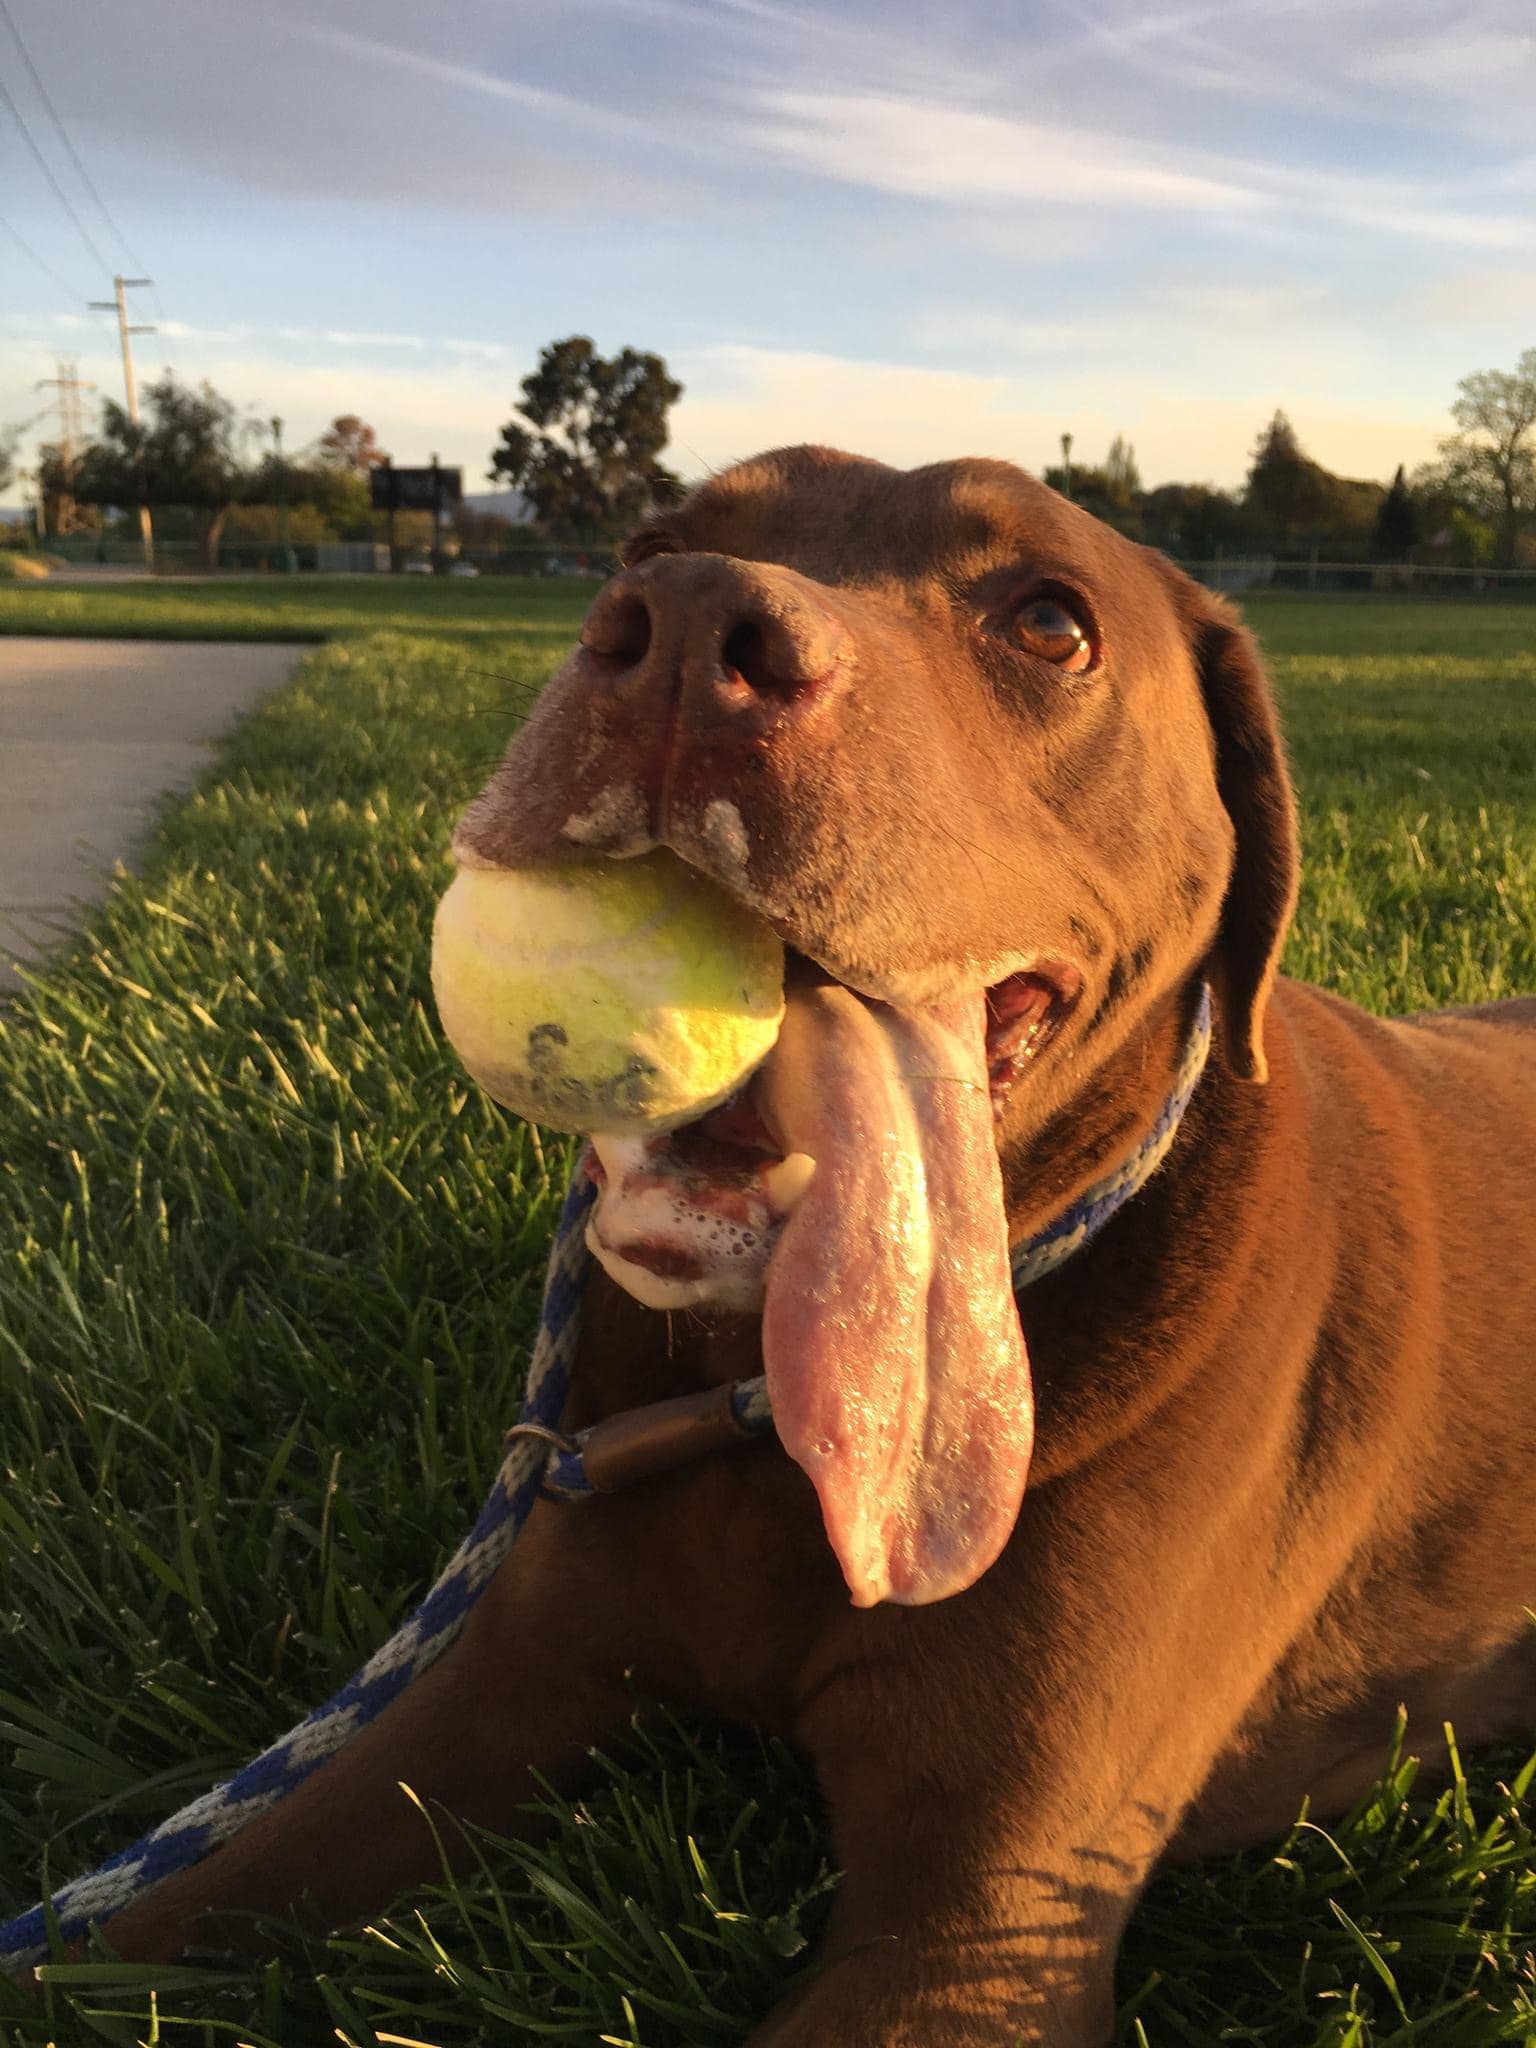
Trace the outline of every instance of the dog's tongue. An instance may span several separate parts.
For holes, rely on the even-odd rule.
[[[1034,1436],[1029,1365],[1011,1289],[1005,1216],[989,1093],[983,998],[909,1011],[864,1000],[841,986],[794,989],[780,1039],[763,1076],[771,1119],[787,1150],[810,1154],[817,1169],[785,1225],[767,1272],[763,1348],[777,1434],[817,1487],[829,1537],[857,1605],[927,1603],[966,1589],[991,1565],[1013,1530]]]

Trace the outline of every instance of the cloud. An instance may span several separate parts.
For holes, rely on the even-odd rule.
[[[353,58],[407,72],[411,76],[490,98],[531,111],[589,123],[611,119],[599,109],[576,98],[480,68],[446,61],[415,50],[294,16],[272,15],[293,36]]]
[[[921,312],[911,324],[911,338],[919,347],[939,351],[983,351],[989,353],[1058,356],[1106,347],[1114,336],[1106,320],[1038,320],[990,310],[938,307]]]
[[[261,326],[246,324],[212,327],[169,318],[158,323],[155,332],[164,339],[211,344],[273,340],[307,347],[436,353],[453,357],[467,356],[500,361],[512,354],[506,344],[482,339],[452,338],[403,331],[324,328],[297,325]],[[71,316],[54,316],[67,321]]]
[[[1101,129],[1055,125],[964,108],[929,98],[767,89],[754,94],[759,114],[732,129],[739,139],[800,170],[840,182],[951,205],[1003,202],[1075,209],[1113,209],[1224,218],[1236,224],[1280,222],[1308,232],[1338,224],[1433,242],[1510,249],[1536,247],[1536,225],[1527,217],[1442,205],[1444,183],[1365,175],[1355,167],[1303,166],[1194,150],[1179,144],[1126,138]]]
[[[1459,270],[1415,289],[1402,298],[1399,309],[1401,316],[1442,326],[1477,328],[1485,332],[1500,325],[1525,326],[1536,332],[1536,274],[1524,267],[1517,268],[1485,267]]]
[[[337,22],[338,0],[320,0],[303,17],[264,1],[246,10],[208,9],[199,0],[140,0],[131,10],[60,0],[54,14],[85,16],[73,23],[73,40],[39,48],[44,69],[70,77],[76,131],[97,165],[122,164],[115,190],[128,189],[141,211],[147,185],[173,210],[196,208],[198,226],[239,199],[292,198],[317,217],[338,201],[397,210],[402,205],[450,210],[455,217],[626,212],[649,203],[663,180],[637,176],[631,158],[667,140],[659,125],[597,103],[580,89],[536,81],[500,64],[450,60],[442,46],[498,39],[496,13],[486,0],[471,0],[456,10],[453,26],[424,28],[419,10],[402,10],[399,40],[355,32]],[[380,0],[366,11],[369,24],[392,10]],[[48,33],[67,38],[72,27],[66,18]]]
[[[1155,303],[1177,315],[1187,316],[1192,323],[1208,323],[1272,332],[1282,325],[1292,333],[1301,315],[1315,319],[1331,295],[1326,287],[1313,281],[1292,277],[1261,284],[1175,284],[1164,287],[1155,294]]]
[[[934,101],[883,95],[765,90],[756,96],[763,115],[739,131],[745,139],[777,157],[827,177],[911,196],[963,202],[984,199],[1240,213],[1265,204],[1264,195],[1234,178],[1209,174],[1193,154],[1143,148],[1111,136],[960,108]]]
[[[1502,93],[1523,79],[1529,91],[1536,92],[1536,31],[1508,32],[1480,30],[1461,20],[1440,34],[1421,37],[1399,48],[1373,48],[1352,65],[1355,75],[1388,84],[1417,86],[1433,94],[1458,93],[1483,97],[1491,88]]]

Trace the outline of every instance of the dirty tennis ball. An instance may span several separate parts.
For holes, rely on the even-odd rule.
[[[528,1118],[571,1132],[657,1133],[704,1114],[732,1094],[774,1045],[784,1013],[784,955],[778,935],[714,884],[665,850],[642,857],[522,870],[461,867],[439,904],[433,935],[432,979],[442,1026],[467,1070],[497,1101]]]

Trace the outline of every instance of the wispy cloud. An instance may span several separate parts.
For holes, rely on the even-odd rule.
[[[595,118],[597,110],[576,98],[480,68],[446,61],[419,50],[389,43],[315,21],[289,15],[277,17],[291,35],[345,55],[540,113]]]
[[[1484,30],[1462,18],[1445,26],[1440,32],[1419,37],[1400,47],[1376,47],[1357,56],[1351,66],[1353,75],[1395,85],[1413,85],[1437,94],[1456,93],[1484,97],[1491,87],[1503,92],[1524,87],[1536,96],[1536,30]]]
[[[998,116],[921,98],[767,90],[757,96],[762,118],[747,123],[742,139],[821,175],[905,195],[964,202],[977,200],[1046,201],[1075,206],[1112,205],[1237,214],[1266,204],[1264,195],[1239,179],[1208,169],[1194,154],[1144,147],[1108,134]]]
[[[1486,267],[1460,270],[1418,287],[1404,295],[1397,310],[1407,320],[1481,331],[1485,334],[1503,325],[1536,332],[1536,274],[1525,268],[1517,270]]]
[[[500,362],[512,354],[506,343],[482,338],[449,337],[405,331],[283,325],[269,326],[247,323],[214,327],[172,319],[161,322],[155,331],[164,338],[210,344],[283,342],[307,349],[318,347],[346,350],[404,351],[415,354],[429,353],[438,358],[468,358]],[[53,316],[60,321],[85,326],[82,316]]]
[[[768,90],[758,93],[759,116],[737,131],[748,143],[819,176],[897,194],[953,204],[1002,201],[1080,209],[1115,208],[1282,222],[1301,229],[1337,222],[1421,240],[1510,250],[1536,247],[1536,223],[1526,216],[1444,206],[1439,185],[1201,151],[1104,132],[1009,118],[923,98]]]
[[[1105,320],[1041,320],[988,310],[948,307],[923,310],[911,324],[910,334],[917,347],[938,351],[977,350],[1015,355],[1062,356],[1105,347],[1113,337]]]
[[[1097,12],[1075,0],[1053,0],[1054,9],[1079,31],[1049,54],[1053,70],[1104,61],[1137,75],[1204,97],[1218,95],[1282,105],[1303,102],[1314,111],[1348,105],[1348,96],[1307,63],[1309,18],[1335,28],[1342,15],[1374,11],[1382,0],[1220,0],[1168,10],[1129,9],[1118,14]],[[1282,25],[1280,48],[1245,25]]]

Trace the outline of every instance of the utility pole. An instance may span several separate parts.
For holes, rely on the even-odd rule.
[[[146,278],[126,278],[118,274],[114,277],[115,297],[114,302],[90,302],[92,310],[116,311],[119,327],[128,417],[135,426],[139,425],[140,416],[130,336],[135,334],[155,332],[153,326],[129,324],[126,296],[127,289],[149,287],[153,281]],[[145,566],[152,569],[154,556],[152,520],[149,509],[141,496],[139,514]]]
[[[278,539],[280,568],[285,573],[294,573],[296,563],[289,541],[287,476],[283,456],[282,438],[283,422],[280,417],[274,416],[269,420],[274,440],[276,484],[278,497]]]
[[[56,395],[49,403],[48,409],[57,413],[59,421],[57,445],[63,488],[60,492],[55,521],[57,533],[61,538],[71,530],[71,515],[74,509],[72,487],[78,450],[84,438],[80,398],[82,392],[96,390],[95,385],[79,379],[75,362],[59,360],[54,378],[37,380],[35,389],[55,391]],[[38,517],[40,533],[46,521],[43,473],[40,465],[38,487]]]
[[[1072,496],[1072,484],[1071,451],[1073,443],[1073,435],[1069,432],[1063,432],[1060,438],[1064,472],[1063,495],[1070,500]]]

